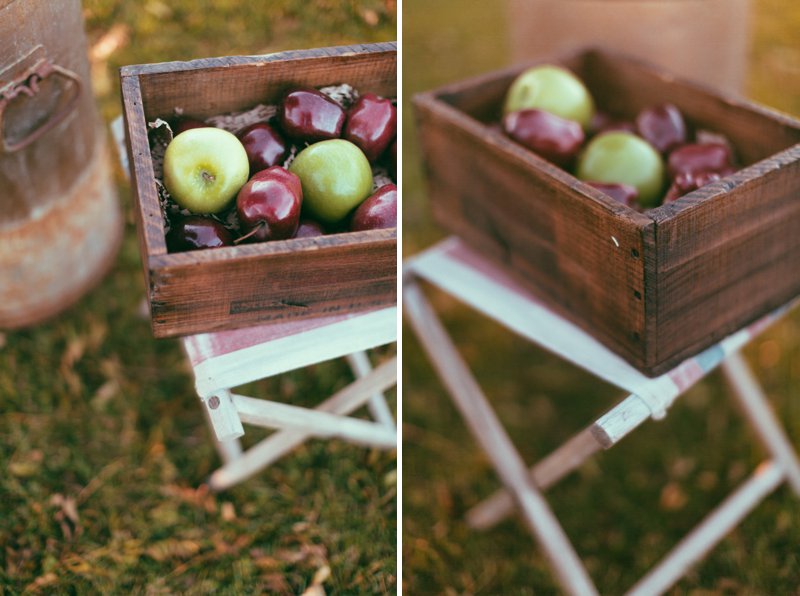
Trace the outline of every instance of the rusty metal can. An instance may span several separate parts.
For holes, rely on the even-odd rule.
[[[72,304],[103,276],[113,261],[122,238],[122,218],[111,173],[106,140],[92,93],[88,56],[80,0],[0,0],[0,329],[27,326],[55,314]]]

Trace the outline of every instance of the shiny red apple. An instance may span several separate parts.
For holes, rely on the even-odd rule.
[[[182,117],[177,120],[172,128],[174,137],[187,130],[198,128],[212,127],[212,126],[201,120],[189,117]]]
[[[307,219],[301,219],[297,230],[294,237],[299,238],[316,237],[325,235],[325,230],[321,224],[313,220]]]
[[[239,241],[246,238],[256,241],[278,240],[292,238],[298,228],[302,203],[302,191],[300,181],[297,176],[280,166],[274,166],[257,173],[242,187],[237,196],[236,207],[241,226],[246,233]]]
[[[589,135],[596,135],[604,132],[615,131],[620,131],[636,133],[636,125],[632,122],[625,120],[619,120],[614,118],[609,114],[605,112],[597,111],[592,118],[589,125]]]
[[[684,172],[677,175],[667,192],[664,198],[664,203],[673,201],[712,182],[716,181],[733,172],[731,168],[720,172],[699,172],[695,173],[689,172]]]
[[[729,170],[733,167],[730,147],[720,143],[690,143],[677,148],[670,153],[668,159],[668,169],[670,177],[674,180],[679,174],[686,173],[695,174],[701,172],[723,172]]]
[[[383,98],[371,93],[365,93],[355,102],[348,111],[342,137],[359,147],[371,163],[375,162],[387,148],[396,135],[397,117],[397,110],[390,100]]]
[[[286,134],[298,141],[311,143],[324,140],[339,138],[345,122],[346,114],[343,108],[333,100],[317,90],[309,88],[302,88],[291,91],[285,95],[281,103],[279,113],[279,122],[282,129]]]
[[[614,183],[607,183],[595,181],[587,181],[587,184],[597,189],[611,197],[617,201],[627,205],[635,208],[638,197],[638,190],[633,186],[628,184]]]
[[[275,128],[264,122],[258,122],[246,127],[236,134],[245,149],[250,166],[250,175],[273,166],[282,164],[288,152],[288,145],[284,138]]]
[[[581,147],[585,137],[582,127],[578,122],[565,119],[552,113],[537,109],[528,109],[509,113],[502,120],[503,129],[506,134],[516,141],[530,149],[540,156],[560,166],[565,167],[571,164]]]
[[[213,248],[233,245],[233,237],[226,227],[219,221],[210,217],[195,215],[191,215],[174,222],[166,238],[169,252],[180,252],[200,249]]]
[[[659,151],[665,154],[679,146],[686,143],[688,139],[687,127],[682,114],[674,104],[663,104],[646,108],[640,111],[636,119],[636,129],[639,134]]]
[[[350,227],[351,231],[358,231],[397,227],[397,187],[393,184],[388,184],[381,187],[358,207],[353,214]]]

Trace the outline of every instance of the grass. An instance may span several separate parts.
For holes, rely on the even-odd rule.
[[[106,278],[68,312],[34,327],[0,334],[0,456],[7,470],[0,478],[0,593],[238,594],[261,593],[296,594],[317,583],[330,593],[393,593],[396,589],[396,455],[333,442],[311,442],[259,475],[222,494],[210,494],[203,482],[219,464],[178,341],[152,339],[147,321],[136,315],[144,290],[129,188],[120,171],[115,172],[126,224],[122,248]],[[395,39],[396,18],[392,1],[336,0],[249,2],[84,0],[83,7],[93,62],[93,86],[106,122],[121,113],[116,71],[120,65],[230,54],[253,54],[289,49]],[[336,360],[248,386],[252,394],[312,405],[351,380],[346,364]],[[247,429],[246,447],[265,435]],[[375,361],[391,356],[389,348],[375,352]]]
[[[612,450],[597,455],[546,494],[602,594],[622,594],[766,456],[728,399],[720,373],[714,373],[680,399],[663,422],[648,422]],[[486,532],[471,531],[464,522],[465,511],[498,488],[499,481],[433,373],[409,327],[405,327],[403,347],[403,588],[407,594],[558,594],[548,566],[520,520],[515,517]],[[619,400],[620,391],[531,345],[441,293],[430,290],[429,296],[527,462],[533,463]],[[800,502],[785,485],[773,494],[670,592],[674,594],[797,594],[800,583]],[[496,3],[404,1],[404,108],[409,109],[408,97],[415,92],[508,64],[504,17]],[[753,42],[748,61],[748,95],[777,108],[800,116],[800,44],[800,10],[791,0],[753,0]],[[800,443],[800,316],[796,311],[752,343],[745,354],[755,365],[770,400],[795,446]],[[413,120],[407,110],[404,122],[404,253],[411,255],[445,235],[432,221],[422,177]]]

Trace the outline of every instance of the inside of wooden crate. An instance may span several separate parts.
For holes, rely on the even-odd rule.
[[[370,92],[387,97],[396,96],[396,62],[394,53],[386,52],[268,61],[253,60],[249,63],[180,70],[168,70],[139,75],[145,116],[148,120],[173,116],[175,108],[182,108],[187,115],[201,118],[249,109],[256,105],[277,103],[290,88],[301,86],[317,87],[347,83],[362,93]]]
[[[786,149],[800,142],[800,129],[784,118],[775,116],[733,98],[719,96],[711,90],[675,78],[668,73],[637,61],[599,50],[589,50],[557,61],[571,70],[587,85],[599,109],[621,120],[633,120],[638,112],[646,107],[668,102],[680,108],[691,127],[724,134],[730,139],[743,166],[750,165]],[[469,84],[453,86],[438,95],[439,99],[487,124],[499,123],[502,106],[508,88],[522,68],[482,76]]]
[[[177,107],[190,117],[204,118],[250,109],[259,104],[276,104],[289,89],[300,86],[318,87],[348,83],[362,93],[370,92],[386,97],[394,97],[396,93],[396,51],[382,51],[292,58],[276,60],[254,57],[232,58],[239,63],[219,64],[223,59],[198,60],[178,67],[172,62],[154,66],[148,71],[138,75],[146,121],[158,118],[168,119],[174,116]],[[309,249],[316,249],[319,242],[309,243],[294,238],[287,240],[228,247],[212,252],[219,255],[232,251],[242,254],[251,251],[262,253],[295,252],[308,244]],[[371,230],[360,232],[343,232],[325,235],[325,245],[356,244],[360,242],[381,240],[382,231]],[[166,252],[163,239],[164,229],[161,211],[155,203],[144,214],[154,228],[160,230],[159,245],[154,247],[159,254]],[[176,259],[209,259],[208,251],[196,251],[187,253],[170,253],[169,257]]]

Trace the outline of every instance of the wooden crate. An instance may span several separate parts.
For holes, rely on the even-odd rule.
[[[414,103],[434,216],[441,225],[506,267],[559,310],[647,375],[658,375],[800,293],[800,122],[750,102],[723,96],[639,61],[592,48],[557,60],[584,80],[601,108],[618,117],[631,119],[642,107],[670,101],[679,107],[692,124],[728,135],[745,167],[733,175],[699,189],[673,203],[642,213],[622,205],[505,137],[492,123],[499,121],[502,102],[509,85],[524,66],[484,75],[416,96]]]
[[[199,118],[248,109],[260,103],[276,103],[288,88],[299,85],[318,87],[346,82],[362,92],[372,92],[384,96],[396,96],[396,43],[383,43],[288,52],[254,57],[230,57],[124,67],[120,71],[124,117],[135,199],[139,238],[151,312],[153,335],[161,338],[240,327],[264,322],[372,309],[396,304],[397,228],[331,235],[168,254],[149,146],[147,122],[173,115],[175,107]]]

